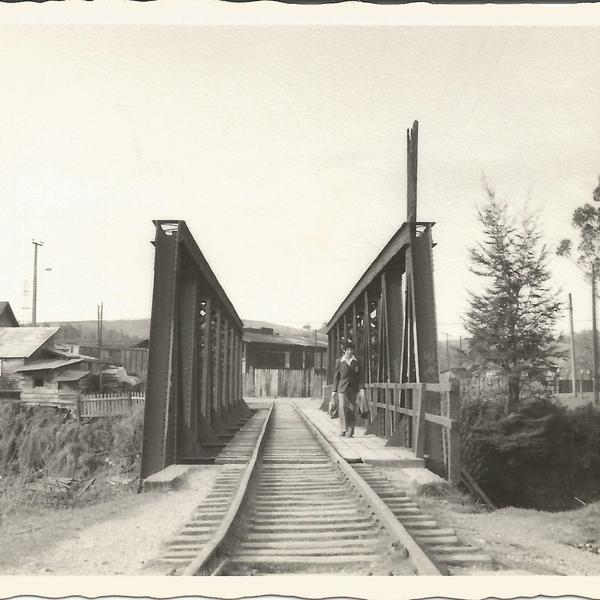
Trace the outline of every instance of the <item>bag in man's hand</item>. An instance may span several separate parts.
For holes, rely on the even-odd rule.
[[[370,413],[369,406],[365,391],[361,389],[358,394],[357,403],[359,413],[362,418],[366,419],[370,418]]]
[[[339,415],[339,404],[337,394],[333,394],[329,402],[329,416],[333,419],[338,417]]]

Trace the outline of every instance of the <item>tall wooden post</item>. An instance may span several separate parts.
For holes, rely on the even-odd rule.
[[[597,335],[596,306],[596,268],[595,264],[592,264],[592,348],[593,390],[594,403],[596,406],[600,405],[600,395],[598,385],[598,358]]]
[[[574,337],[573,314],[572,296],[570,292],[568,296],[569,300],[569,313],[570,335],[571,364],[572,393],[573,398],[577,396],[576,385],[576,363],[575,348]]]
[[[43,242],[37,242],[34,240],[31,241],[34,246],[34,257],[33,278],[32,301],[32,326],[36,328],[37,322],[37,267],[38,247],[43,245]]]
[[[417,208],[417,178],[418,156],[418,122],[414,121],[411,130],[407,130],[407,220],[410,224],[416,222]]]
[[[458,379],[450,378],[451,389],[449,393],[447,411],[447,415],[453,422],[448,435],[448,462],[447,469],[449,482],[453,485],[458,485],[461,480],[461,437],[459,424],[460,414],[460,397],[459,393],[460,387]]]

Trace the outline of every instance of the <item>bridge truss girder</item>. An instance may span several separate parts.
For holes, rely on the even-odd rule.
[[[432,222],[420,222],[416,220],[417,195],[417,160],[418,126],[416,122],[407,134],[407,219],[386,245],[347,296],[328,323],[328,383],[332,384],[336,358],[340,357],[343,341],[352,341],[363,367],[371,405],[371,421],[367,426],[367,431],[387,438],[390,445],[413,446],[413,420],[393,407],[413,410],[413,394],[411,390],[394,388],[387,389],[380,384],[421,383],[436,384],[440,381],[437,348],[437,330],[434,288]],[[446,469],[447,459],[442,432],[434,423],[426,422],[424,435],[425,449],[431,466],[442,472]],[[424,400],[424,407],[427,413],[440,415],[442,411],[443,394],[427,390]]]
[[[171,464],[200,462],[215,454],[215,449],[224,444],[219,436],[225,434],[229,426],[248,410],[242,398],[241,364],[242,350],[242,322],[192,236],[184,221],[156,221],[154,286],[151,318],[149,359],[145,406],[141,477],[145,478]]]

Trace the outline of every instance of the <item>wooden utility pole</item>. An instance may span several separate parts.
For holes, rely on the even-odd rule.
[[[103,367],[102,362],[102,346],[103,312],[103,301],[97,307],[97,341],[98,347],[99,369],[99,378],[98,382],[99,388],[99,392],[102,393],[102,371]]]
[[[38,242],[32,239],[32,243],[34,246],[34,256],[33,279],[32,302],[32,326],[35,327],[37,326],[37,267],[38,247],[43,246],[43,242]]]
[[[572,296],[569,292],[569,317],[570,331],[571,353],[571,368],[572,390],[572,396],[575,397],[577,396],[576,383],[576,363],[575,348],[574,337],[573,314]]]
[[[591,273],[592,281],[592,363],[592,373],[593,393],[594,403],[596,406],[600,405],[600,395],[598,387],[598,363],[597,340],[596,302],[596,267],[594,263],[592,263],[592,269]]]

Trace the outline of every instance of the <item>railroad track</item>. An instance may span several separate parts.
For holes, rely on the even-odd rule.
[[[391,532],[387,532],[375,517],[369,505],[361,499],[292,405],[281,404],[275,408],[260,461],[248,500],[244,518],[229,546],[229,557],[221,569],[221,574],[240,575],[271,573],[312,572],[386,573],[411,574],[414,569]]]
[[[406,487],[390,481],[379,468],[364,464],[349,465],[333,448],[311,421],[291,403],[281,401],[267,409],[258,410],[215,461],[223,466],[210,492],[191,518],[167,544],[165,552],[156,562],[168,567],[172,575],[245,575],[311,573],[371,575],[423,575],[464,574],[470,568],[495,568],[492,559],[478,548],[462,545],[453,529],[440,527],[432,516],[421,513],[417,503],[409,497]]]
[[[392,511],[355,470],[338,455],[320,433],[291,403],[280,402],[270,411],[259,411],[240,432],[244,450],[255,447],[246,467],[239,465],[239,452],[233,452],[232,464],[226,464],[209,495],[193,516],[177,535],[167,543],[167,549],[158,562],[169,565],[173,575],[248,575],[298,573],[320,573],[389,575],[440,574],[440,570],[399,523]]]

